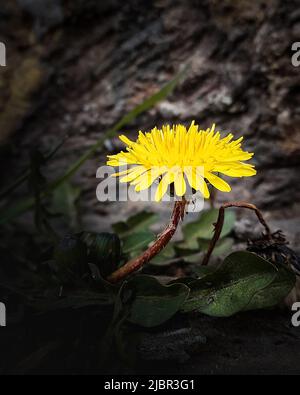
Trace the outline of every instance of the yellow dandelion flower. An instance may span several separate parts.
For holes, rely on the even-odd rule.
[[[215,125],[205,131],[200,129],[193,121],[188,129],[180,124],[174,126],[166,125],[161,129],[153,128],[148,134],[140,131],[136,143],[123,135],[119,137],[122,142],[126,144],[126,152],[122,151],[118,154],[108,156],[108,166],[132,166],[128,169],[113,175],[121,177],[120,181],[134,185],[137,192],[148,189],[158,178],[159,182],[154,200],[160,201],[168,189],[169,185],[173,183],[176,195],[181,197],[185,195],[188,184],[193,190],[200,191],[205,198],[209,198],[209,191],[207,182],[222,192],[228,192],[232,189],[227,182],[218,176],[219,173],[232,177],[246,177],[256,175],[254,165],[243,163],[252,158],[253,154],[242,150],[241,145],[243,137],[233,141],[233,135],[229,134],[222,139],[220,132],[215,132]]]

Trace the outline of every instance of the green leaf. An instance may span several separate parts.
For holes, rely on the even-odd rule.
[[[118,234],[118,235],[123,236],[127,234],[132,233],[143,230],[148,230],[149,226],[156,222],[158,216],[154,213],[146,211],[142,211],[132,216],[125,222],[119,222],[112,225],[113,230]]]
[[[120,262],[121,256],[121,245],[119,237],[115,234],[107,233],[99,233],[83,232],[81,235],[81,240],[84,242],[88,249],[88,254],[89,262],[93,263],[99,268],[101,275],[105,277],[117,269]]]
[[[215,209],[209,209],[201,213],[199,219],[196,221],[186,224],[183,228],[184,241],[185,245],[191,248],[197,248],[198,244],[197,239],[212,240],[214,228],[213,224],[217,221],[219,210]],[[233,229],[235,221],[235,215],[234,211],[226,210],[225,213],[224,224],[222,232],[220,238],[224,237],[228,235]]]
[[[198,263],[200,264],[203,259],[205,250],[207,251],[210,241],[203,239],[199,239],[194,241],[198,243],[198,249],[178,248],[176,246],[176,250],[185,262],[190,263]],[[212,255],[215,256],[225,255],[231,251],[233,244],[233,239],[229,238],[223,238],[218,241]]]
[[[244,309],[250,302],[255,294],[267,287],[273,282],[278,272],[277,268],[269,262],[260,257],[255,254],[247,252],[235,252],[228,256],[220,267],[214,272],[195,282],[190,284],[191,292],[190,296],[183,307],[183,311],[187,312],[192,311],[197,311],[211,316],[222,317],[228,317]]]
[[[210,266],[199,266],[195,268],[194,269],[193,271],[197,277],[198,281],[199,280],[213,273],[217,270],[216,267]]]
[[[147,231],[144,232],[134,233],[127,236],[123,239],[123,251],[125,254],[134,253],[142,250],[148,247],[149,244],[154,241],[155,237],[154,233]]]
[[[229,209],[230,210],[226,209],[228,210],[225,210],[224,221],[224,223],[222,231],[220,237],[222,238],[228,235],[233,231],[236,220],[236,216],[235,211]],[[216,219],[217,221],[217,218]]]
[[[218,256],[226,254],[230,252],[233,246],[233,240],[232,238],[228,238],[224,238],[219,240],[216,245],[212,254],[214,256]],[[210,243],[210,241],[202,239],[198,239],[199,246],[201,250],[201,251],[206,252]]]
[[[183,258],[184,262],[192,264],[195,263],[201,264],[201,262],[203,259],[203,254],[202,252],[198,252],[196,253],[190,254],[183,256],[182,255],[182,260]]]
[[[270,308],[275,306],[279,304],[289,293],[295,285],[296,279],[296,275],[291,271],[287,268],[282,265],[278,265],[278,272],[275,278],[271,284],[264,289],[255,294],[248,305],[243,310],[253,310],[257,309]]]
[[[167,285],[178,284],[183,284],[187,286],[190,286],[188,285],[196,280],[196,278],[194,277],[180,277],[182,278],[178,278],[167,283]]]
[[[197,243],[197,246],[194,248],[188,248],[185,244],[181,242],[177,242],[175,245],[176,254],[180,257],[184,258],[189,256],[194,255],[199,253],[199,247]]]
[[[183,284],[176,284],[165,286],[159,283],[158,280],[150,276],[141,275],[135,277],[125,286],[132,291],[133,297],[131,301],[130,312],[128,320],[132,323],[146,327],[154,327],[162,324],[171,318],[181,307],[189,295],[189,288]]]
[[[173,258],[174,260],[175,256],[175,250],[174,245],[173,243],[169,243],[161,252],[152,259],[149,263],[156,266],[165,266],[169,265]]]

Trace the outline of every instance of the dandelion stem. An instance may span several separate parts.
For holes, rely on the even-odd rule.
[[[153,245],[152,245],[140,256],[129,261],[123,266],[114,272],[109,276],[107,280],[112,283],[116,283],[123,279],[132,273],[136,271],[141,268],[144,264],[148,262],[165,248],[168,243],[171,239],[175,233],[179,223],[183,219],[185,212],[186,201],[183,197],[183,200],[175,202],[172,214],[169,223],[165,229],[157,238]]]
[[[214,235],[210,243],[209,247],[205,256],[203,260],[202,265],[207,265],[214,249],[218,241],[221,234],[224,222],[224,216],[226,208],[234,207],[241,208],[246,208],[254,211],[258,219],[265,229],[267,237],[271,237],[271,232],[269,227],[264,219],[262,214],[258,208],[254,205],[246,202],[240,201],[235,202],[229,202],[225,203],[220,207],[217,221],[215,225]]]

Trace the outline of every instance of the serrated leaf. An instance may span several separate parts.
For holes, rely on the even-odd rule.
[[[244,309],[250,302],[255,294],[267,287],[273,282],[278,272],[277,268],[269,262],[260,257],[255,254],[247,252],[234,252],[227,257],[219,268],[213,273],[205,277],[190,284],[191,292],[190,296],[183,307],[183,311],[197,311],[211,316],[222,317],[228,317]]]
[[[162,285],[156,278],[149,276],[141,275],[135,277],[127,283],[126,288],[132,291],[133,296],[130,307],[130,312],[128,320],[132,323],[150,328],[160,325],[169,320],[181,307],[189,295],[189,289],[185,284]]]

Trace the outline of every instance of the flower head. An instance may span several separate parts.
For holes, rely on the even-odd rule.
[[[241,145],[243,137],[233,141],[233,135],[229,133],[226,137],[221,138],[220,132],[215,132],[215,125],[204,131],[192,122],[188,129],[183,125],[179,124],[174,126],[164,125],[161,130],[155,127],[148,133],[140,132],[136,142],[132,141],[124,135],[120,136],[120,140],[125,143],[127,152],[121,151],[118,155],[109,155],[107,165],[114,166],[128,165],[132,167],[124,171],[113,175],[122,177],[120,181],[135,185],[136,192],[148,189],[158,178],[159,182],[155,197],[156,201],[160,201],[167,191],[170,184],[174,184],[176,196],[183,196],[186,192],[188,183],[193,190],[200,191],[205,198],[209,198],[209,191],[207,182],[222,192],[230,192],[231,186],[216,174],[220,173],[232,177],[252,176],[256,174],[254,166],[243,162],[252,158],[253,154],[242,150]]]

